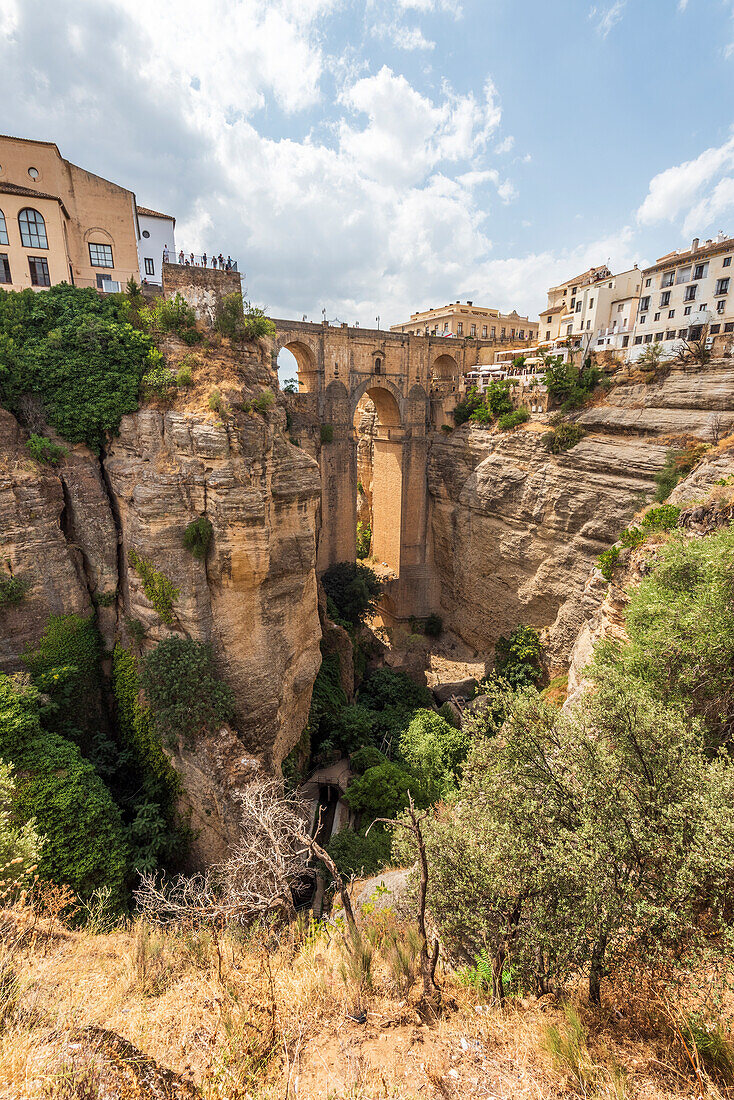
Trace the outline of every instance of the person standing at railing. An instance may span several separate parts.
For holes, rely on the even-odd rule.
[[[232,269],[232,261],[230,256],[228,256],[226,264],[226,270],[229,271]]]
[[[184,264],[184,254],[183,250],[180,250],[178,258],[178,262],[180,266]]]
[[[194,254],[192,251],[190,254],[190,262],[191,266],[195,266],[195,259]]]
[[[164,246],[163,253],[163,263],[169,263],[169,251],[167,247],[168,246]]]
[[[218,257],[220,271],[224,269],[225,263],[223,255],[220,253]]]
[[[207,265],[207,254],[203,252],[202,257],[202,265],[205,269]]]

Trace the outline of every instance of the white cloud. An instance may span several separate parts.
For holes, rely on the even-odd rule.
[[[513,148],[515,139],[511,135],[507,137],[497,146],[495,151],[499,154],[504,154],[509,152]]]
[[[615,2],[606,7],[599,7],[593,6],[589,12],[589,17],[595,24],[595,29],[600,36],[605,39],[609,34],[615,25],[622,19],[623,13],[627,0],[615,0]]]
[[[419,50],[435,50],[435,42],[427,39],[419,27],[408,27],[396,21],[377,22],[374,27],[373,33],[375,37],[388,40],[397,48],[408,51]]]
[[[637,221],[643,225],[651,225],[663,221],[673,222],[683,216],[685,233],[690,229],[692,217],[702,218],[715,216],[721,208],[721,191],[718,199],[713,199],[718,185],[714,182],[726,170],[734,168],[734,135],[720,146],[707,149],[696,158],[671,167],[658,174],[650,181],[648,193],[637,213]],[[713,186],[715,191],[708,197],[702,193],[704,189]]]
[[[456,0],[397,0],[397,6],[404,10],[412,10],[426,13],[435,12],[446,12],[452,14],[457,18],[461,16],[462,10],[460,3]]]

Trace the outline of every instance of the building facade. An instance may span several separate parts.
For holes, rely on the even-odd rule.
[[[133,192],[85,170],[64,159],[55,143],[0,136],[0,285],[7,289],[43,288],[65,280],[79,286],[110,290],[122,289],[131,276],[139,280],[138,246],[139,230],[135,196]]]
[[[169,256],[171,262],[175,262],[175,218],[141,206],[136,206],[140,235],[138,241],[138,260],[141,281],[156,285],[162,285],[162,266],[165,252]]]
[[[392,326],[390,331],[421,336],[442,336],[502,342],[532,341],[538,339],[538,321],[532,321],[526,316],[521,316],[515,311],[509,314],[504,314],[495,309],[474,306],[472,301],[462,303],[457,301],[446,306],[412,314],[410,321]]]
[[[568,339],[581,340],[590,352],[626,347],[631,341],[636,315],[636,307],[640,292],[641,273],[636,267],[616,275],[605,265],[594,267],[572,279],[549,289],[547,309],[540,316],[540,343],[554,343]]]
[[[734,238],[720,233],[716,239],[709,239],[702,244],[698,238],[693,240],[690,248],[669,253],[641,272],[642,285],[632,346],[632,359],[642,354],[646,345],[661,342],[666,353],[672,354],[682,339],[697,339],[705,330],[712,337],[725,336],[734,337],[734,288],[732,280],[734,258]]]

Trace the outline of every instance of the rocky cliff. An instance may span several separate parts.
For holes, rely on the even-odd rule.
[[[498,637],[520,623],[549,628],[547,654],[552,671],[565,668],[581,625],[603,598],[595,583],[586,583],[597,555],[613,544],[638,509],[655,497],[655,475],[662,469],[669,449],[690,438],[706,441],[734,427],[734,365],[728,360],[711,364],[707,370],[674,369],[654,384],[630,380],[613,388],[605,399],[577,416],[588,433],[574,448],[557,456],[548,453],[540,439],[545,427],[535,422],[510,433],[495,433],[466,425],[447,436],[435,436],[430,452],[429,473],[435,558],[445,624],[478,652],[490,652]]]
[[[3,609],[0,668],[20,669],[22,651],[39,640],[51,613],[88,613],[97,604],[101,631],[108,649],[117,637],[129,641],[129,622],[137,619],[145,629],[145,650],[171,631],[212,644],[218,671],[236,693],[236,721],[215,739],[176,749],[174,755],[199,835],[199,856],[212,858],[234,824],[236,790],[257,765],[275,766],[297,741],[307,721],[311,687],[321,660],[315,565],[316,514],[320,495],[318,467],[304,452],[287,442],[284,413],[276,405],[258,414],[247,403],[274,383],[268,350],[257,346],[238,352],[224,347],[200,354],[192,387],[171,406],[145,407],[123,418],[119,432],[99,459],[82,446],[74,447],[57,469],[35,463],[28,454],[25,434],[10,413],[0,410],[0,540],[4,568],[30,584],[23,601]],[[165,625],[144,593],[140,578],[128,562],[132,550],[149,562],[178,589],[172,626]],[[205,562],[197,560],[183,545],[183,531],[193,519],[205,514],[213,526],[213,543]],[[210,410],[207,400],[215,380],[222,399],[218,411]],[[187,350],[170,349],[170,363]]]

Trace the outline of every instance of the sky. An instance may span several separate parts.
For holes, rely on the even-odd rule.
[[[139,203],[175,215],[177,247],[237,257],[250,298],[274,316],[336,321],[385,326],[409,319],[410,313],[460,299],[538,317],[548,288],[598,263],[620,271],[722,230],[734,234],[734,0],[315,0],[0,0],[0,133],[56,142],[67,159],[134,190]]]

